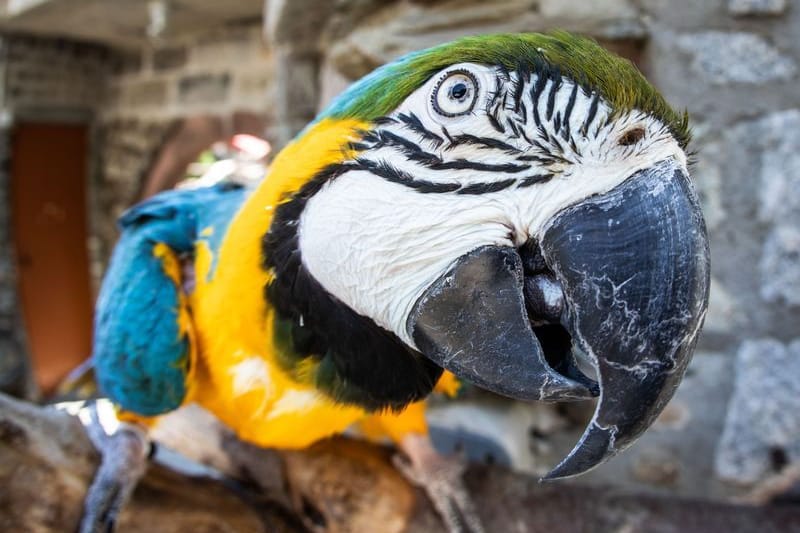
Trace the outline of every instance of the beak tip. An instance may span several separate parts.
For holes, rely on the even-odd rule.
[[[615,444],[615,429],[604,429],[592,423],[587,429],[579,442],[568,456],[552,469],[549,473],[542,477],[541,481],[547,482],[577,476],[587,472],[603,463],[615,455],[617,451]]]
[[[540,482],[544,482],[546,483],[553,482],[577,476],[582,474],[593,468],[597,465],[575,468],[574,465],[569,464],[567,459],[560,463],[540,479]]]
[[[563,477],[558,475],[554,469],[543,476],[539,479],[539,483],[546,484],[563,479]]]

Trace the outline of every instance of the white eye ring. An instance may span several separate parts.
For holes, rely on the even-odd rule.
[[[440,115],[447,117],[454,117],[466,114],[472,111],[478,96],[479,86],[477,79],[474,74],[465,69],[455,69],[444,74],[436,84],[432,92],[431,99],[433,110]]]

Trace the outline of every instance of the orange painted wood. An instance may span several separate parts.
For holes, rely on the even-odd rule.
[[[36,379],[44,392],[51,390],[62,377],[90,354],[92,313],[92,302],[87,245],[87,209],[86,205],[87,159],[87,129],[86,125],[34,123],[23,123],[16,126],[12,143],[11,172],[12,220],[18,270],[18,285],[24,321]]]

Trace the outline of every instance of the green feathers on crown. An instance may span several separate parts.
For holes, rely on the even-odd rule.
[[[445,44],[409,54],[377,69],[354,84],[338,97],[318,118],[356,118],[369,121],[391,113],[405,99],[437,72],[452,64],[468,62],[502,66],[508,69],[527,68],[532,72],[557,71],[591,91],[597,91],[618,113],[637,109],[652,115],[662,121],[670,130],[680,145],[685,148],[690,140],[687,114],[675,111],[631,62],[608,51],[591,39],[560,31],[545,34],[501,34],[467,37]]]

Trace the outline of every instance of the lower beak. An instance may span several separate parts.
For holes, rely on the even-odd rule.
[[[708,304],[709,264],[706,232],[699,205],[685,171],[671,159],[638,172],[607,193],[590,198],[557,214],[543,232],[539,244],[547,275],[526,273],[520,254],[512,248],[486,246],[462,257],[419,298],[408,320],[408,331],[423,354],[459,377],[494,392],[519,399],[572,400],[596,396],[597,385],[578,370],[574,354],[585,353],[598,370],[600,398],[593,418],[577,446],[545,479],[575,476],[599,465],[634,442],[649,427],[673,395],[688,365]],[[543,328],[531,324],[554,323],[568,341],[566,347],[536,334]],[[533,317],[528,310],[547,310]]]

